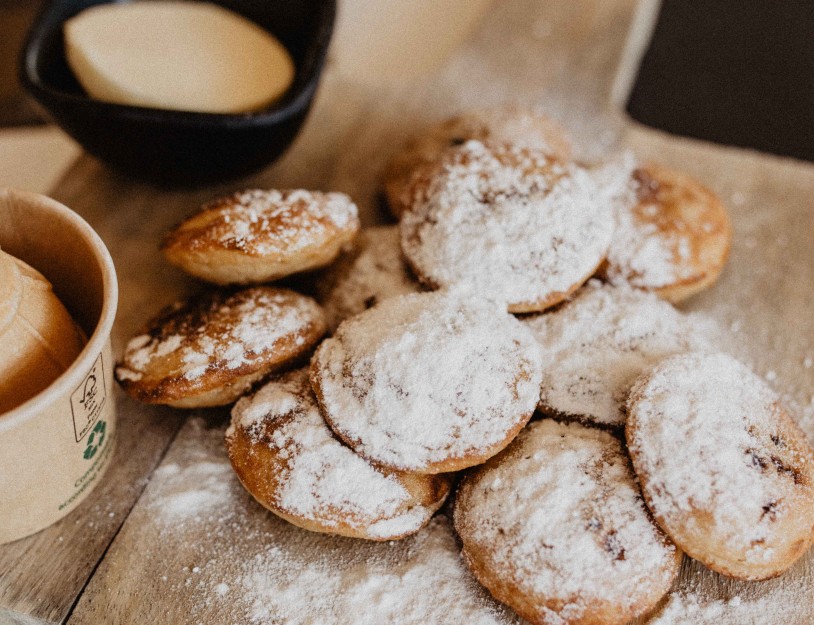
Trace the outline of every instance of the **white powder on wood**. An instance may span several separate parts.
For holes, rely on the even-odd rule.
[[[710,592],[702,593],[695,589],[673,592],[664,607],[649,621],[647,625],[801,625],[809,622],[812,613],[810,588],[806,584],[806,579],[802,573],[794,579],[787,576],[780,580],[756,585],[741,586],[737,594],[722,598],[711,596]]]
[[[487,599],[464,569],[449,523],[444,517],[439,517],[413,539],[405,555],[391,562],[377,558],[349,564],[341,571],[334,571],[318,558],[309,562],[290,557],[283,549],[273,548],[246,565],[242,578],[243,589],[252,601],[250,617],[252,623],[276,622],[283,614],[287,625],[331,624],[378,625],[385,623],[424,625],[435,623],[459,623],[469,625],[496,625],[500,623],[518,623],[519,619]],[[285,582],[268,571],[279,571],[282,566],[288,569]]]
[[[520,619],[490,598],[465,569],[449,520],[439,515],[414,536],[401,541],[378,543],[329,536],[302,530],[265,511],[242,488],[232,472],[222,448],[223,428],[206,429],[200,420],[189,421],[174,444],[164,468],[156,474],[127,532],[137,549],[111,554],[112,559],[125,557],[126,565],[109,569],[109,584],[131,584],[161,595],[162,602],[135,602],[132,616],[141,622],[226,623],[318,625],[426,625],[448,623],[472,625],[520,625]],[[208,491],[207,497],[195,496],[200,504],[186,510],[177,504],[186,492]],[[146,541],[160,537],[160,544],[142,548]],[[220,486],[212,487],[219,476]]]
[[[156,503],[151,507],[160,523],[179,526],[191,520],[200,520],[201,515],[207,515],[214,509],[218,509],[229,496],[234,478],[230,467],[220,460],[199,460],[183,468],[175,464],[163,464],[153,475],[152,480],[161,485],[164,492],[160,502]]]

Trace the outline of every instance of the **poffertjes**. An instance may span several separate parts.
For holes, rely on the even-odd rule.
[[[715,194],[688,175],[654,163],[639,165],[633,172],[632,194],[618,206],[617,225],[602,274],[613,282],[624,281],[637,288],[653,291],[666,300],[677,303],[711,286],[719,278],[728,257],[732,236],[732,228],[726,207]]]
[[[814,451],[767,383],[729,355],[717,354],[680,354],[663,361],[642,376],[632,388],[627,407],[626,436],[631,457],[647,503],[660,527],[689,555],[723,575],[749,580],[772,578],[789,568],[814,542]]]
[[[412,178],[407,192],[412,199],[411,210],[405,213],[400,223],[401,243],[405,258],[420,281],[430,288],[467,287],[482,297],[503,303],[510,312],[519,313],[542,311],[564,300],[590,278],[605,260],[614,230],[613,206],[607,203],[591,172],[575,164],[563,161],[537,150],[470,141],[448,149],[438,162],[419,169]]]
[[[539,397],[540,351],[529,331],[500,305],[445,292],[408,294],[388,299],[341,324],[333,337],[323,341],[311,361],[311,379],[322,413],[332,430],[355,451],[371,461],[398,470],[432,474],[455,471],[481,463],[504,448],[530,419]]]
[[[275,280],[291,274],[322,267],[332,262],[355,237],[360,227],[357,207],[346,194],[298,190],[283,191],[252,189],[212,201],[183,222],[164,238],[162,250],[167,259],[191,275],[216,284],[255,284]]]
[[[307,355],[327,329],[323,311],[313,299],[289,290],[271,287],[253,287],[234,292],[220,291],[209,292],[169,307],[149,322],[127,345],[123,356],[115,371],[116,378],[127,393],[140,401],[189,408],[216,406],[232,403],[266,375],[292,365]]]
[[[307,368],[285,373],[268,382],[253,395],[239,400],[232,410],[232,421],[226,437],[227,448],[232,466],[246,489],[264,506],[291,523],[308,530],[379,541],[402,538],[417,531],[426,524],[448,496],[452,480],[450,475],[422,475],[390,470],[371,464],[335,438],[320,414],[309,380]]]
[[[566,131],[555,121],[535,108],[516,105],[506,105],[472,111],[453,117],[427,129],[412,138],[391,160],[385,172],[384,188],[391,213],[398,219],[410,206],[411,202],[408,195],[404,195],[413,172],[420,167],[437,162],[441,155],[447,148],[462,144],[469,140],[475,140],[526,147],[546,152],[563,160],[571,160],[571,141]]]
[[[592,280],[569,301],[550,312],[524,317],[522,321],[530,328],[540,344],[544,362],[539,409],[546,414],[599,426],[622,428],[625,421],[625,403],[631,385],[643,371],[669,356],[690,351],[711,350],[716,327],[706,316],[683,313],[654,294],[635,289],[625,284],[614,286]]]
[[[565,424],[547,419],[531,423],[506,450],[466,476],[457,491],[454,514],[455,526],[462,541],[464,560],[477,579],[496,597],[534,625],[620,625],[649,612],[668,591],[679,570],[683,555],[653,522],[645,506],[628,459],[619,440],[607,432],[575,423]]]
[[[406,266],[401,252],[398,226],[390,225],[363,229],[354,243],[353,248],[341,256],[319,279],[316,284],[318,299],[325,309],[330,329],[334,331],[343,320],[370,308],[390,297],[422,291],[421,286]]]

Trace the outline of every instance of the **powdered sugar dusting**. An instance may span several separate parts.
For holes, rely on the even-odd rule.
[[[433,286],[468,284],[482,294],[515,306],[526,304],[534,311],[534,303],[546,301],[559,293],[567,293],[587,278],[605,257],[613,231],[612,208],[604,202],[599,188],[590,174],[579,166],[559,162],[540,152],[508,146],[491,146],[473,140],[459,147],[449,150],[437,166],[418,171],[411,181],[412,209],[402,217],[401,228],[402,247],[406,257],[421,279]]]
[[[626,281],[633,285],[644,288],[656,288],[668,285],[681,280],[686,272],[686,266],[675,263],[671,244],[665,244],[657,224],[639,221],[631,210],[622,210],[617,213],[617,226],[614,236],[614,241],[608,254],[609,270],[608,276],[612,281],[621,282]],[[679,269],[683,266],[685,270],[683,274]]]
[[[647,197],[635,175],[638,165],[634,156],[628,152],[602,166],[598,172],[607,198],[615,210],[616,225],[608,254],[608,278],[615,283],[627,283],[640,288],[656,288],[671,284],[686,276],[686,266],[676,262],[674,248],[686,247],[686,242],[680,238],[673,240],[660,229],[654,219],[661,213],[658,205],[649,200],[639,205],[639,199]]]
[[[673,531],[678,529],[703,541],[712,541],[752,562],[771,561],[775,548],[787,539],[781,535],[789,529],[784,519],[812,513],[808,510],[801,511],[797,497],[807,491],[810,502],[811,451],[803,452],[781,420],[778,397],[763,380],[730,356],[723,354],[687,354],[668,358],[633,386],[628,407],[636,426],[628,434],[628,442],[649,503],[655,514]]]
[[[500,587],[510,588],[526,596],[528,606],[548,603],[544,623],[576,622],[591,613],[591,608],[608,602],[630,618],[655,603],[670,586],[678,568],[675,549],[653,523],[646,510],[626,456],[619,441],[609,433],[575,424],[563,424],[546,419],[531,423],[505,453],[466,479],[459,492],[454,521],[464,542],[464,553]]]
[[[193,520],[220,506],[228,499],[233,478],[229,466],[221,462],[201,460],[182,469],[176,464],[165,464],[156,471],[152,478],[164,482],[165,495],[159,505],[152,506],[163,522],[183,524],[186,520]]]
[[[781,581],[749,586],[742,589],[742,593],[726,598],[710,598],[707,593],[690,590],[673,593],[663,608],[655,617],[648,621],[648,625],[773,625],[800,624],[810,622],[811,610],[810,588],[805,585],[803,578],[791,579],[786,576]]]
[[[606,425],[623,426],[625,421],[624,404],[631,386],[642,371],[668,356],[689,351],[709,350],[717,327],[709,318],[699,313],[685,315],[654,295],[632,289],[623,284],[615,287],[593,281],[570,302],[553,312],[523,319],[541,345],[544,360],[543,379],[541,387],[541,409]]]
[[[636,165],[632,156],[628,155],[603,168],[608,188],[617,190],[611,201],[616,209],[617,223],[608,255],[607,277],[614,282],[627,282],[639,288],[657,289],[705,276],[706,272],[717,271],[725,259],[730,237],[726,211],[714,195],[687,176],[653,164]]]
[[[328,530],[341,522],[374,538],[398,537],[417,531],[430,517],[440,501],[434,507],[425,507],[416,502],[397,476],[374,467],[334,438],[319,412],[309,381],[307,368],[288,373],[266,384],[253,397],[240,399],[232,410],[232,426],[241,428],[256,445],[268,445],[277,461],[266,467],[270,481],[279,485],[273,495],[273,505],[287,514],[316,522]]]
[[[446,519],[437,518],[417,536],[405,559],[388,564],[377,560],[355,563],[344,570],[341,576],[333,574],[320,560],[305,563],[299,558],[289,560],[283,551],[271,550],[251,564],[242,581],[244,590],[249,589],[254,600],[250,614],[252,623],[271,623],[281,614],[287,614],[285,622],[290,625],[310,625],[314,623],[351,623],[355,625],[379,625],[386,623],[424,625],[428,623],[465,623],[469,625],[494,625],[519,621],[505,610],[487,602],[473,587],[475,583],[462,568],[458,549]],[[271,559],[275,560],[274,567],[290,566],[289,582],[281,585],[280,580],[268,575]],[[292,606],[301,606],[302,610],[292,611]]]
[[[250,189],[214,201],[203,208],[201,213],[182,224],[180,231],[195,230],[197,235],[187,243],[192,249],[217,245],[225,249],[239,250],[252,255],[288,255],[317,244],[336,230],[358,229],[358,208],[346,194],[333,192],[329,193],[301,190],[272,190]],[[199,230],[201,220],[206,226]]]
[[[509,432],[527,419],[538,401],[541,357],[531,333],[519,322],[497,305],[444,292],[409,295],[388,299],[372,309],[341,324],[335,336],[322,344],[312,363],[313,373],[330,426],[352,442],[360,453],[376,461],[405,470],[421,470],[432,464],[483,452],[505,440]]]
[[[569,160],[571,153],[570,140],[565,130],[545,114],[540,107],[522,106],[515,104],[502,105],[472,110],[446,120],[412,138],[388,165],[385,186],[392,209],[399,215],[408,208],[410,198],[403,193],[412,173],[417,167],[437,162],[446,149],[468,140],[506,144],[534,149],[557,156],[563,160]]]
[[[493,601],[464,568],[449,521],[441,515],[412,537],[396,542],[375,543],[334,537],[302,530],[263,510],[240,486],[223,454],[223,428],[207,429],[200,420],[190,420],[178,436],[165,464],[144,493],[144,504],[135,510],[121,540],[133,541],[134,550],[112,549],[107,560],[119,566],[104,565],[107,583],[115,587],[127,582],[162,597],[162,602],[135,602],[131,608],[134,619],[147,622],[364,625],[454,623],[470,625],[518,625],[520,621],[510,611]],[[205,504],[189,510],[165,515],[168,505],[184,493],[202,490],[197,478],[216,475],[215,464],[222,470],[222,487],[213,488]],[[157,537],[161,539],[148,549],[144,547]]]
[[[397,225],[364,229],[357,240],[355,251],[340,259],[317,284],[321,294],[320,301],[325,309],[330,328],[334,329],[345,319],[361,312],[390,297],[421,291],[420,286],[407,269],[402,257]]]
[[[290,291],[268,287],[256,287],[232,293],[216,292],[173,306],[151,322],[148,333],[137,336],[127,344],[121,366],[117,367],[117,376],[120,380],[137,381],[157,374],[163,377],[177,376],[193,384],[211,370],[237,370],[244,366],[262,362],[281,341],[289,340],[305,348],[304,342],[297,343],[296,338],[324,327],[323,314],[319,306],[313,300]]]

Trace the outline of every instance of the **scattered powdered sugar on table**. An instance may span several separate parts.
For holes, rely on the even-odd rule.
[[[240,399],[232,410],[232,427],[227,434],[231,439],[234,428],[240,428],[255,445],[266,445],[272,452],[275,460],[265,468],[269,473],[267,482],[278,484],[272,495],[272,504],[287,514],[313,521],[329,528],[342,522],[372,537],[383,538],[396,537],[414,532],[429,519],[435,509],[421,506],[396,476],[373,466],[335,438],[321,416],[309,382],[307,368],[285,374],[266,384],[253,397]]]
[[[135,337],[127,344],[121,364],[116,371],[118,379],[136,381],[157,373],[162,377],[177,376],[193,383],[209,371],[222,369],[233,370],[263,359],[283,340],[292,340],[295,345],[304,345],[303,333],[324,323],[322,310],[313,300],[288,290],[269,287],[253,287],[232,293],[216,291],[174,306],[161,314],[150,323],[146,333]]]
[[[796,625],[804,622],[808,623],[807,617],[811,617],[811,591],[800,578],[792,579],[788,575],[780,580],[744,587],[740,593],[725,599],[711,597],[694,590],[689,590],[672,593],[665,605],[652,619],[648,621],[648,625]]]
[[[181,234],[187,229],[197,229],[203,220],[205,227],[189,243],[193,249],[217,244],[223,248],[239,250],[252,255],[288,254],[318,244],[333,231],[350,227],[358,229],[358,209],[348,195],[334,192],[328,193],[303,190],[273,190],[251,189],[211,202],[181,226]]]
[[[681,531],[699,540],[720,542],[729,549],[747,554],[750,561],[769,560],[785,526],[784,518],[801,514],[798,489],[811,490],[804,482],[811,471],[810,458],[794,451],[797,446],[780,421],[777,395],[744,365],[725,354],[687,354],[668,358],[634,385],[628,403],[629,418],[628,443],[651,509],[673,531]]]
[[[553,312],[527,317],[523,321],[531,329],[541,346],[544,360],[540,407],[543,411],[576,417],[603,425],[622,426],[625,420],[624,403],[633,381],[646,369],[665,357],[678,353],[708,349],[718,328],[710,318],[699,313],[685,314],[654,295],[633,289],[622,284],[616,287],[592,281],[570,301]]]
[[[378,558],[352,563],[341,571],[332,571],[330,565],[318,558],[308,563],[297,557],[292,558],[282,548],[272,548],[247,564],[241,577],[242,589],[252,601],[250,615],[252,623],[275,623],[283,614],[287,625],[333,624],[378,625],[389,623],[423,625],[449,623],[472,625],[496,625],[500,623],[518,623],[519,619],[485,598],[483,593],[465,570],[448,519],[438,516],[412,540],[403,556],[390,562]],[[283,580],[279,574],[280,570],[288,571]]]
[[[231,467],[223,462],[202,460],[181,469],[177,464],[164,464],[154,474],[152,479],[164,485],[165,492],[159,505],[153,507],[163,522],[173,522],[182,523],[186,520],[200,518],[200,514],[206,514],[223,504],[229,497],[233,479]]]
[[[361,314],[342,323],[334,337],[323,342],[312,361],[312,377],[326,417],[331,427],[365,456],[383,464],[405,470],[421,470],[435,463],[477,455],[499,444],[530,416],[538,400],[541,360],[540,351],[530,331],[498,305],[465,295],[443,291],[394,297]]]
[[[328,536],[302,530],[265,511],[245,492],[233,474],[223,451],[223,428],[206,428],[200,420],[191,420],[181,431],[166,461],[145,493],[145,504],[134,512],[138,517],[126,532],[133,549],[113,549],[109,559],[120,562],[106,573],[109,584],[133,585],[164,597],[161,602],[137,601],[132,604],[133,617],[142,622],[170,622],[186,625],[201,623],[242,623],[304,625],[380,625],[387,622],[402,625],[440,625],[450,623],[472,625],[517,625],[521,622],[510,611],[493,601],[471,576],[463,564],[450,522],[442,514],[412,537],[399,541],[380,543]],[[199,504],[188,508],[178,505],[189,492]],[[204,476],[204,485],[195,482]]]
[[[568,292],[591,275],[606,255],[614,228],[611,206],[601,200],[603,195],[591,174],[577,165],[553,160],[543,152],[506,146],[490,146],[474,140],[446,153],[440,164],[417,173],[411,181],[412,209],[404,214],[400,225],[403,252],[419,277],[431,286],[446,286],[464,283],[484,295],[515,306],[525,305],[535,311],[534,304]]]
[[[564,424],[548,419],[532,422],[516,439],[506,453],[464,479],[456,502],[455,523],[463,541],[465,555],[505,594],[509,587],[528,598],[526,605],[549,605],[542,623],[576,622],[607,602],[631,616],[654,604],[669,588],[679,568],[675,548],[650,520],[629,462],[620,442],[608,432],[575,424]]]
[[[397,225],[368,228],[362,231],[355,244],[355,250],[339,260],[318,282],[317,287],[320,293],[319,299],[325,309],[330,329],[335,330],[340,322],[371,307],[387,298],[420,291],[421,287],[406,267],[402,255]]]

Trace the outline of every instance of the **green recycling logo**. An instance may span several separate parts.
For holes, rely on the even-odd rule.
[[[106,423],[105,421],[98,421],[88,437],[87,445],[84,452],[83,457],[88,460],[94,457],[98,450],[102,445],[105,439]]]

